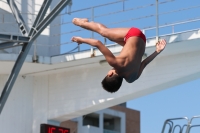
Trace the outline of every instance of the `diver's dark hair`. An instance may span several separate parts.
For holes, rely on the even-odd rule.
[[[112,77],[106,76],[102,81],[102,87],[107,91],[111,93],[113,93],[117,91],[118,91],[121,86],[123,79],[123,78],[118,75],[115,74],[111,76]]]

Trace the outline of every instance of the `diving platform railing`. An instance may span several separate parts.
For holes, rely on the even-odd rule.
[[[195,119],[200,118],[200,116],[194,116],[190,119],[187,117],[174,118],[165,120],[162,130],[162,132],[160,133],[167,133],[165,132],[172,133],[176,133],[174,132],[178,130],[179,133],[192,133],[191,130],[192,129],[197,128],[195,127],[200,127],[200,124],[194,124],[191,122]],[[179,123],[175,123],[175,121],[179,121]],[[167,124],[169,128],[168,127],[168,131],[167,128],[166,130]],[[199,128],[198,133],[200,130]],[[181,123],[183,124],[178,124]]]
[[[78,52],[83,50],[87,50],[91,49],[87,46],[78,45],[70,41],[70,38],[75,35],[79,35],[81,31],[82,32],[86,31],[86,30],[79,28],[81,29],[72,29],[77,26],[75,26],[70,25],[72,24],[71,19],[67,21],[65,21],[66,18],[71,17],[71,18],[76,17],[80,17],[75,15],[78,13],[86,11],[90,13],[83,16],[87,18],[90,20],[90,21],[106,17],[112,15],[116,15],[122,13],[126,13],[140,9],[150,8],[151,7],[155,7],[155,9],[156,13],[138,17],[132,17],[128,19],[120,19],[120,21],[108,23],[107,25],[109,26],[116,25],[129,22],[142,20],[151,18],[155,17],[155,22],[154,20],[155,26],[143,25],[139,27],[146,35],[148,39],[148,37],[154,37],[158,36],[163,35],[162,30],[167,28],[167,34],[169,34],[177,32],[182,32],[177,30],[176,31],[176,26],[178,30],[180,26],[187,27],[188,27],[200,21],[200,17],[195,17],[183,20],[180,20],[173,22],[162,23],[158,21],[158,15],[161,19],[162,16],[175,13],[180,13],[182,12],[200,8],[200,5],[191,6],[186,8],[182,8],[176,9],[171,11],[159,12],[158,11],[159,6],[163,6],[169,4],[173,4],[174,0],[156,1],[156,3],[143,5],[144,6],[139,6],[130,8],[126,8],[125,4],[131,0],[125,0],[121,1],[117,1],[104,4],[76,10],[70,11],[66,10],[66,11],[62,10],[64,11],[58,15],[62,17],[61,23],[55,24],[50,26],[55,28],[61,26],[62,31],[66,31],[59,34],[53,34],[49,36],[52,37],[58,37],[58,35],[61,39],[61,43],[57,44],[50,45],[46,44],[42,44],[38,42],[35,42],[34,44],[36,48],[34,52],[35,53],[37,53],[40,57],[40,53],[37,52],[37,49],[46,47],[51,48],[56,47],[60,47],[61,51],[61,54],[64,54],[72,52]],[[121,4],[121,10],[114,11],[106,13],[98,14],[95,11],[99,8],[101,8],[105,6],[110,6],[115,5],[117,4]],[[92,33],[88,35],[92,38],[101,39],[102,39],[102,37],[98,35],[97,35],[92,32]],[[105,39],[101,40],[106,44],[109,44],[112,43]],[[0,45],[0,49],[4,49],[5,43],[3,46],[3,43],[1,47]],[[9,43],[11,47],[14,46],[22,46],[14,44],[12,45]],[[51,53],[52,55],[50,56],[58,55],[58,54]],[[149,34],[150,31],[152,33],[153,30],[153,34]],[[29,14],[32,15],[37,15],[35,14]],[[67,38],[68,39],[63,39],[63,38]],[[65,47],[69,47],[69,48],[65,48]],[[67,31],[63,30],[66,29]],[[196,29],[200,27],[195,28]],[[70,47],[69,46],[70,43]]]
[[[157,16],[156,18],[157,14],[161,17],[168,14],[173,13],[177,13],[182,11],[186,11],[198,8],[200,7],[198,4],[197,6],[193,6],[185,8],[176,9],[176,10],[157,13],[139,17],[132,18],[132,17],[126,20],[121,20],[117,22],[112,22],[104,25],[106,25],[111,26],[129,22],[134,21],[152,18],[154,17],[157,19],[154,21],[155,25],[153,26],[152,26],[147,25],[143,26],[138,27],[146,34],[147,38],[159,36],[166,34],[172,34],[177,32],[181,32],[181,30],[175,30],[177,29],[175,28],[180,29],[179,26],[187,27],[192,25],[200,21],[200,17],[196,17],[183,20],[179,20],[174,22],[170,22],[162,24],[162,23],[156,24],[157,23],[158,23]],[[67,39],[62,39],[62,42],[59,44],[54,44],[50,46],[41,44],[36,44],[39,48],[40,46],[53,47],[61,47],[62,51],[61,50],[61,54],[66,54],[72,52],[79,52],[84,50],[88,50],[91,48],[85,46],[79,45],[70,41],[71,36],[76,36],[80,34],[88,35],[86,36],[92,38],[93,38],[101,40],[105,44],[111,44],[113,43],[108,40],[104,39],[100,36],[93,33],[85,32],[86,30],[81,28],[77,29],[78,28],[74,29],[71,27],[77,27],[71,25],[72,23],[71,21],[67,21],[65,22],[63,18],[61,23],[57,25],[53,25],[54,26],[58,26],[58,25],[64,27],[61,29],[65,29],[66,26],[67,28],[66,29],[72,29],[67,31],[52,35],[52,37],[56,37],[59,36],[62,38],[69,38]],[[95,20],[98,22],[99,19],[103,17],[107,17],[111,15],[115,15],[121,13],[126,13],[126,12],[144,8],[156,6],[155,2],[154,4],[144,5],[146,6],[140,6],[133,8],[129,8],[127,9],[123,6],[122,6],[122,10],[110,12],[108,13],[97,15],[94,9],[102,7],[101,6],[101,5],[87,8],[73,11],[69,12],[71,17],[78,17],[80,16],[76,16],[77,13],[82,12],[87,10],[89,13],[88,15],[84,15],[84,17],[89,19],[90,21]],[[167,4],[174,2],[174,0],[168,0],[166,1],[158,2],[158,5],[162,5]],[[108,6],[114,4],[119,3],[118,1],[116,2],[102,5],[102,6]],[[159,32],[165,29],[166,29],[166,27],[168,32],[167,33]],[[68,13],[61,13],[62,17]],[[121,1],[122,5],[125,5],[123,4],[127,1]],[[69,47],[69,44],[71,49],[66,48],[64,47]],[[195,29],[199,29],[200,27],[196,27],[198,28],[193,28]],[[153,30],[153,34],[149,34],[150,31],[152,33]],[[191,30],[192,29],[188,29],[186,30]]]

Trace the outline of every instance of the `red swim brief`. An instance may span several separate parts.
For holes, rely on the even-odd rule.
[[[140,39],[144,39],[143,40],[146,44],[146,37],[145,36],[140,29],[133,27],[128,31],[128,32],[124,38],[125,44],[129,37],[131,37],[136,36],[142,38]]]

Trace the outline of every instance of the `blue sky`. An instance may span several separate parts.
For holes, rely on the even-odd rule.
[[[166,119],[173,118],[182,117],[186,117],[190,118],[197,115],[200,115],[200,108],[199,104],[200,96],[200,79],[190,82],[171,88],[142,97],[128,102],[127,105],[130,109],[131,108],[141,111],[141,133],[157,133],[161,132],[163,124]],[[193,122],[197,123],[200,125],[200,118]],[[197,131],[200,132],[200,126]],[[194,131],[190,133],[195,133]]]
[[[164,121],[169,118],[173,118],[182,117],[186,116],[190,118],[196,115],[200,115],[199,96],[200,98],[200,79],[194,81],[177,86],[136,99],[127,102],[128,107],[134,109],[141,111],[141,133],[157,133],[161,132]],[[136,9],[107,16],[106,14],[102,17],[95,17],[94,20],[102,23],[106,25],[111,28],[116,27],[131,27],[133,26],[142,29],[149,27],[152,27],[156,25],[155,14],[155,6],[150,4],[155,4],[155,0],[143,0],[139,1],[133,0],[127,0],[124,5],[124,11],[132,8],[145,7],[145,8]],[[200,0],[174,0],[171,2],[164,3],[159,5],[159,13],[163,15],[159,15],[159,24],[161,25],[178,22],[182,21],[187,20],[195,19],[199,17],[200,7]],[[91,32],[84,30],[70,23],[73,17],[83,17],[91,19],[92,13],[90,9],[79,12],[75,12],[70,15],[63,15],[62,20],[61,38],[62,42],[61,53],[66,53],[78,45],[69,41],[72,36],[78,36],[90,38],[92,34]],[[118,0],[103,0],[99,1],[91,0],[87,0],[80,2],[80,0],[73,0],[72,11],[108,3],[116,2]],[[102,7],[94,8],[94,16],[100,16],[100,15],[119,11],[123,11],[123,6],[122,2]],[[200,28],[199,21],[186,24],[178,25],[174,26],[174,31],[177,32],[194,29]],[[160,35],[172,33],[172,27],[166,27],[159,30]],[[152,37],[156,35],[156,30],[150,30],[145,32],[147,37]],[[85,50],[90,48],[90,45],[83,44],[81,46],[81,50]],[[98,35],[99,34],[94,34],[95,38],[103,41],[103,38]],[[161,2],[170,1],[168,0],[158,0]],[[200,120],[195,122],[198,122],[196,123],[200,124]],[[194,129],[191,133],[195,133]],[[200,132],[200,126],[198,129]],[[65,13],[65,10],[62,12]]]

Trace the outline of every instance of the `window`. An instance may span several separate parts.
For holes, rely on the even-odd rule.
[[[88,125],[96,127],[99,127],[99,114],[91,113],[93,114],[90,114],[83,116],[83,126],[87,126]]]
[[[120,117],[110,115],[106,114],[104,114],[104,129],[107,130],[113,131],[120,132],[121,128],[121,121]]]

